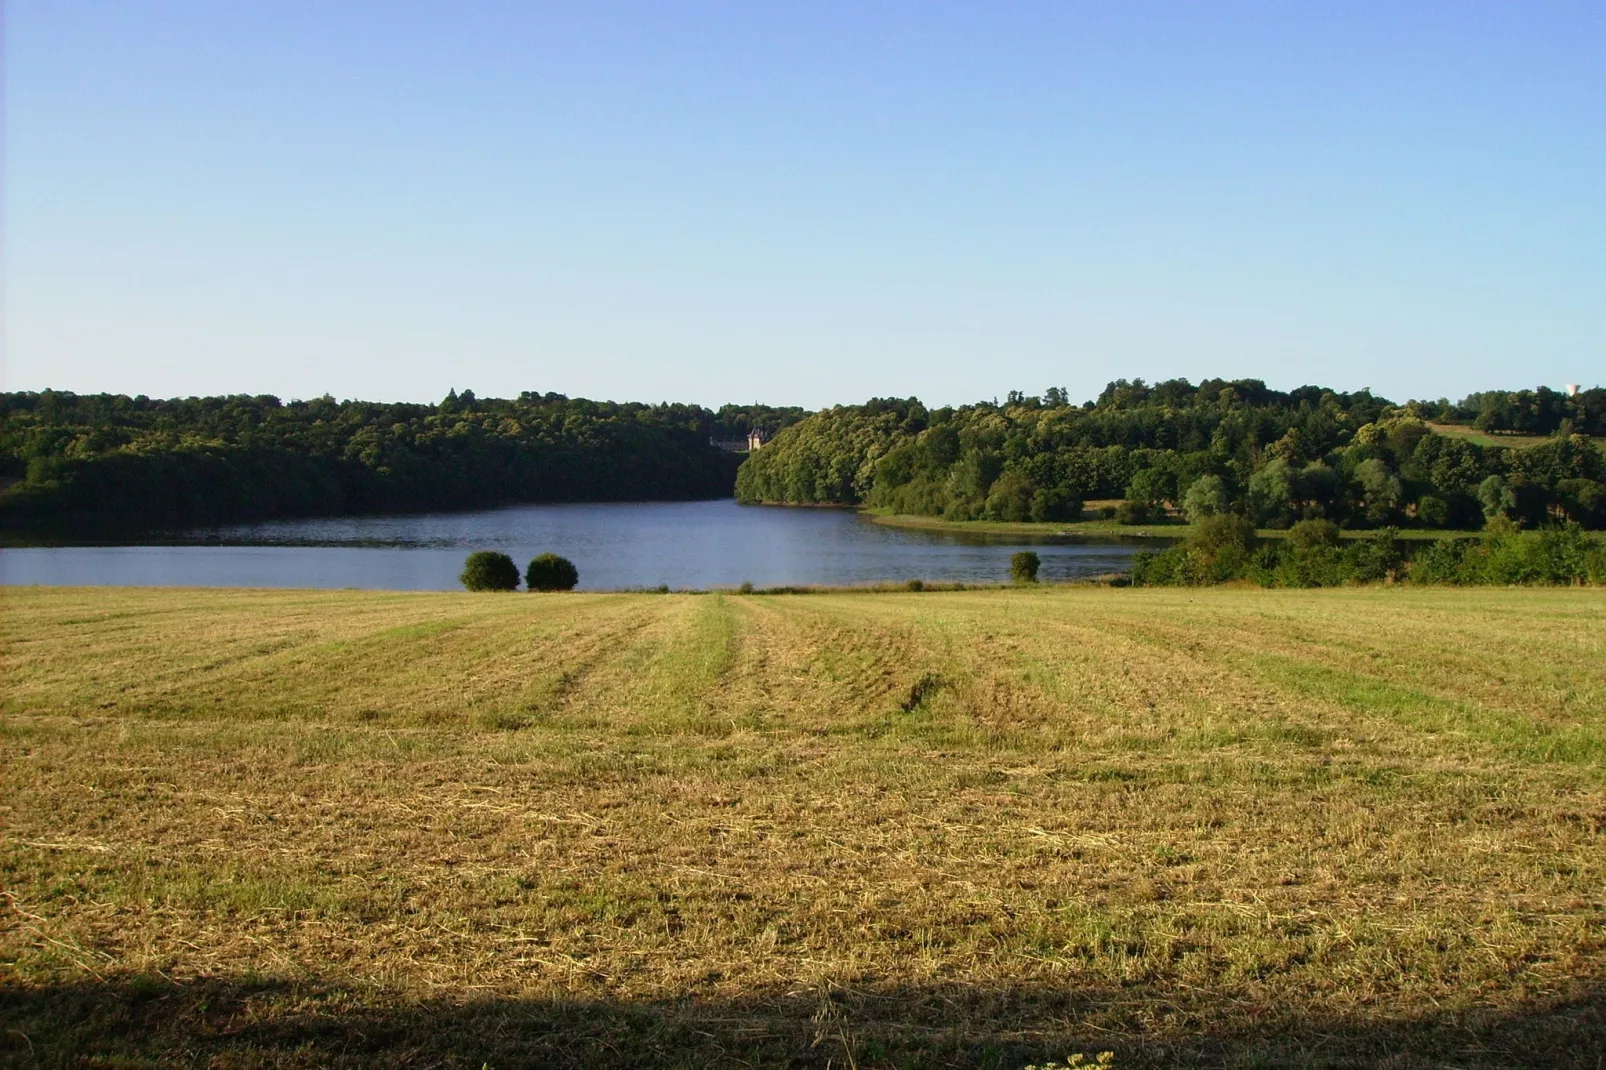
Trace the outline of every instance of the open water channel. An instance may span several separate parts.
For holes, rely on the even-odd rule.
[[[745,506],[729,501],[532,505],[464,513],[327,518],[266,522],[187,532],[165,544],[0,548],[0,584],[290,587],[425,590],[455,589],[465,555],[475,549],[507,551],[521,567],[538,552],[556,551],[577,563],[581,589],[733,587],[746,580],[758,585],[848,585],[922,578],[929,581],[1004,582],[1010,554],[1028,545],[1039,553],[1046,582],[1125,571],[1142,542],[976,536],[879,526],[849,510]]]

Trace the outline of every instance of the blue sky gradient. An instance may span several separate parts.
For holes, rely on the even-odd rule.
[[[1404,397],[1458,397],[1474,389],[1601,381],[1606,354],[1606,4],[1593,3],[705,3],[103,2],[11,0],[5,25],[4,386],[167,395],[235,392],[433,401],[452,387],[500,397],[532,389],[603,398],[822,405],[894,394],[951,404],[1063,384],[1080,400],[1114,377],[1258,377],[1284,389],[1310,381]]]

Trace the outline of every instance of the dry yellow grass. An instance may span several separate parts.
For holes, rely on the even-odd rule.
[[[0,911],[0,1008],[12,1061],[246,1065],[1016,1065],[1112,1049],[1122,1065],[1181,1064],[1595,1065],[1606,1038],[1606,597],[1597,591],[1228,591],[1061,589],[793,596],[493,595],[8,589],[3,596],[4,909]]]

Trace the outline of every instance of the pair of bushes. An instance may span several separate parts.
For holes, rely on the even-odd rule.
[[[468,556],[459,580],[469,591],[512,591],[518,588],[520,577],[517,566],[507,554],[493,551],[477,551]],[[551,591],[570,590],[578,583],[578,569],[567,559],[552,553],[544,553],[531,560],[525,572],[524,579],[530,591]]]

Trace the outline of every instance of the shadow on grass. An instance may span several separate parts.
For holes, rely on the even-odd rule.
[[[1599,1067],[1606,1049],[1606,994],[1598,989],[1576,999],[1513,1011],[1483,1011],[1410,1020],[1315,1018],[1283,1006],[1216,1008],[1160,1005],[1127,1016],[1151,1022],[1144,1033],[1117,1036],[1076,1026],[1121,997],[1089,997],[1070,992],[891,987],[877,991],[783,992],[737,1000],[635,1002],[413,999],[376,989],[345,988],[309,982],[203,980],[179,986],[160,978],[131,977],[98,982],[0,986],[0,1061],[12,1066],[312,1066],[569,1067],[1017,1067],[1109,1050],[1120,1067],[1179,1066]]]

